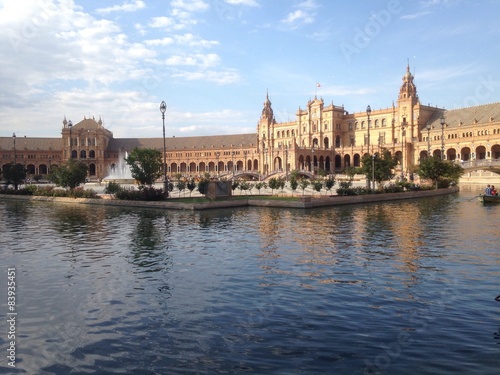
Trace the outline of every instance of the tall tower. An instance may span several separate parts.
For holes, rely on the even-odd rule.
[[[412,163],[413,157],[413,139],[418,136],[419,108],[419,101],[416,86],[414,82],[414,77],[411,73],[409,63],[406,68],[406,72],[402,78],[403,83],[400,88],[398,99],[398,117],[399,123],[395,124],[396,128],[394,133],[398,134],[398,142],[401,146],[402,158],[401,160],[402,172],[408,170]]]
[[[261,173],[267,174],[270,170],[269,165],[273,165],[271,159],[273,154],[274,140],[274,129],[275,119],[270,99],[268,93],[266,93],[266,98],[263,104],[262,114],[257,127],[257,140],[259,152],[259,164]]]

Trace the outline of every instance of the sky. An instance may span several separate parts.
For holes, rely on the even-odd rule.
[[[76,124],[84,118],[101,118],[105,127],[117,138],[162,136],[163,122],[159,108],[161,101],[166,101],[165,130],[167,137],[255,133],[267,93],[270,97],[277,122],[292,121],[299,107],[304,109],[315,96],[351,112],[363,112],[368,104],[373,109],[390,107],[397,99],[402,78],[409,64],[422,104],[451,109],[500,101],[499,65],[500,61],[500,0],[352,0],[118,0],[114,1],[58,0],[0,0],[0,136],[60,137],[64,117]]]

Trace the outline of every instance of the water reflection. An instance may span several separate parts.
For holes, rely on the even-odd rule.
[[[0,263],[17,265],[21,287],[20,303],[23,307],[21,367],[26,373],[83,373],[99,371],[103,373],[365,373],[373,369],[380,373],[455,373],[494,373],[498,370],[499,326],[498,279],[500,275],[496,216],[499,208],[484,208],[468,197],[454,196],[445,198],[309,210],[243,209],[197,212],[179,212],[23,202],[16,205],[0,200],[2,243]],[[397,348],[397,355],[389,356],[383,348]],[[410,339],[402,345],[398,340],[404,333]]]

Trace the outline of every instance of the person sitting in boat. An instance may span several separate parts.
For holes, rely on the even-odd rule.
[[[491,192],[490,190],[491,195],[495,195],[494,196],[498,195],[498,194],[493,184],[491,187]]]
[[[484,195],[492,195],[491,192],[491,188],[489,184],[488,184],[484,192]]]

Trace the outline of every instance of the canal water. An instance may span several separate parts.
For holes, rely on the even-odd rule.
[[[497,374],[500,368],[500,303],[494,300],[500,294],[499,207],[482,207],[471,191],[450,196],[407,201],[309,210],[258,208],[184,212],[0,200],[0,279],[2,315],[0,373],[45,374],[396,374]],[[9,330],[7,300],[8,268],[15,268],[16,282],[15,368],[8,364]]]

